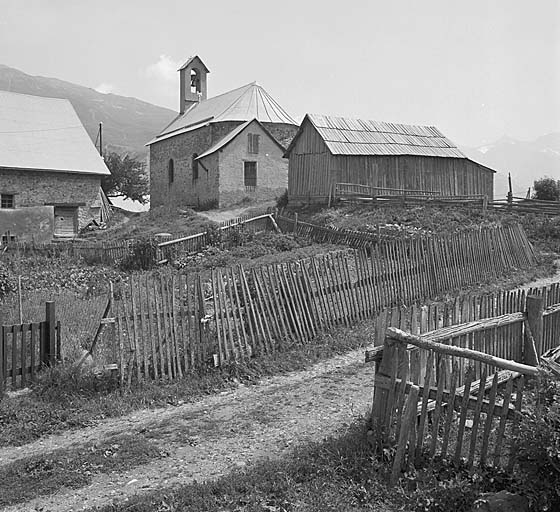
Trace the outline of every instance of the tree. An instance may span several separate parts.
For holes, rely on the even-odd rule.
[[[552,201],[560,201],[560,186],[557,181],[551,178],[545,177],[534,181],[534,192],[533,197],[534,199]]]
[[[113,152],[108,152],[104,157],[105,162],[112,175],[103,177],[101,184],[103,190],[108,197],[124,197],[144,204],[148,201],[149,187],[149,179],[146,172],[145,163],[129,156],[128,154],[123,156]]]

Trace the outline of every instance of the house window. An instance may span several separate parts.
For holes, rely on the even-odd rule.
[[[257,185],[257,162],[251,161],[244,161],[244,183],[246,190],[254,190]]]
[[[199,164],[197,159],[199,154],[195,153],[194,153],[192,157],[192,171],[193,181],[198,180],[199,176]]]
[[[258,154],[259,152],[259,137],[261,137],[257,134],[253,134],[249,133],[248,136],[248,153],[251,154]]]
[[[174,180],[174,163],[173,159],[170,159],[168,163],[168,177],[169,185],[173,184]]]
[[[15,208],[15,204],[14,195],[12,194],[1,194],[0,197],[0,207],[3,208]]]

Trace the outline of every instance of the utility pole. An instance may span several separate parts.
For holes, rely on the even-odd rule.
[[[99,124],[98,139],[99,137],[99,153],[101,157],[103,157],[102,134],[102,129],[103,125],[101,121]]]

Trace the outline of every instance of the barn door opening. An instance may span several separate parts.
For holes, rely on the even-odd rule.
[[[77,235],[78,207],[55,207],[54,212],[54,235],[58,237],[74,237]]]

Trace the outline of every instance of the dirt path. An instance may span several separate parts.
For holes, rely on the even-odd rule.
[[[288,452],[295,445],[323,439],[342,430],[358,417],[366,414],[370,405],[373,387],[373,366],[364,364],[364,348],[317,364],[307,370],[269,378],[254,386],[242,386],[205,399],[197,403],[155,410],[139,411],[125,417],[105,421],[93,427],[64,434],[47,437],[24,447],[0,449],[0,466],[21,458],[36,454],[46,454],[56,449],[72,447],[103,440],[116,434],[140,435],[154,439],[168,456],[122,473],[102,474],[96,475],[91,484],[80,489],[66,490],[5,509],[8,511],[24,510],[61,511],[76,510],[123,500],[132,495],[175,484],[217,478],[234,468],[265,457],[277,457]]]

